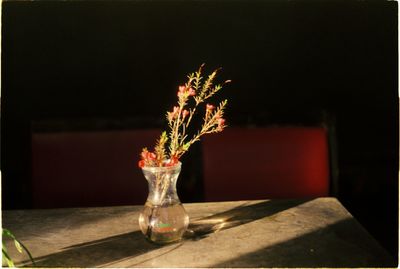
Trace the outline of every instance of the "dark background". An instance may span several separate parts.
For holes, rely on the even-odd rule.
[[[185,74],[197,69],[204,61],[209,71],[221,65],[224,69],[221,77],[235,81],[224,93],[230,101],[227,118],[231,126],[262,126],[274,124],[308,124],[328,120],[336,141],[338,189],[335,194],[346,207],[389,252],[397,257],[398,209],[398,109],[397,3],[382,1],[348,1],[344,2],[320,1],[62,1],[26,2],[3,1],[2,32],[1,164],[3,209],[31,208],[30,139],[32,122],[54,120],[107,122],[101,127],[124,128],[157,127],[175,99],[176,87],[185,80]],[[183,194],[184,201],[193,200]]]

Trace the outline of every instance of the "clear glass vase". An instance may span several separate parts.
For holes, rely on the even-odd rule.
[[[149,195],[142,211],[139,217],[139,225],[142,232],[150,241],[161,244],[169,243],[181,240],[181,239],[189,224],[189,217],[181,203],[177,194],[176,185],[177,179],[181,170],[181,163],[179,162],[175,166],[167,167],[143,167],[142,170],[145,177],[148,182],[149,190]]]

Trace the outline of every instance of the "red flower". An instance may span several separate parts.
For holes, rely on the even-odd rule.
[[[172,158],[167,162],[165,166],[167,167],[171,167],[177,164],[178,162],[178,158],[174,157],[170,157]]]
[[[144,161],[151,160],[155,160],[156,158],[156,154],[148,151],[143,151],[141,154],[141,156]]]
[[[219,118],[218,121],[218,126],[220,127],[224,126],[225,122],[225,119],[221,118]]]
[[[187,94],[189,96],[194,96],[196,93],[194,89],[192,88],[188,88],[185,86],[179,86],[179,91],[178,89],[177,96],[179,97],[183,95],[183,94]]]
[[[145,165],[145,161],[144,160],[140,160],[138,163],[139,168],[143,168]]]
[[[179,111],[179,107],[178,106],[174,106],[173,111],[171,112],[167,112],[168,116],[168,120],[171,121],[176,117]]]
[[[151,152],[148,152],[147,154],[147,158],[145,159],[154,160],[156,159],[156,154]]]
[[[216,106],[210,105],[212,104],[207,104],[206,107],[207,110],[211,111],[216,108],[214,107]]]
[[[178,97],[183,94],[184,94],[184,93],[186,89],[186,87],[184,86],[179,86],[179,89],[177,95]]]
[[[182,115],[184,119],[189,113],[189,110],[188,112],[186,109],[182,111]]]
[[[169,112],[167,112],[167,117],[169,122],[171,122],[172,121],[174,117],[173,113]]]
[[[190,96],[194,96],[196,93],[194,89],[193,88],[189,88],[188,91],[188,95]]]

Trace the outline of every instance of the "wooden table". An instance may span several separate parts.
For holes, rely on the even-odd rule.
[[[78,208],[39,210],[3,211],[3,227],[10,229],[30,250],[38,266],[49,267],[395,267],[394,261],[335,198],[319,198],[308,200],[270,200],[184,204],[191,218],[190,230],[181,242],[164,246],[160,246],[147,242],[139,230],[137,220],[141,206],[129,206],[94,208]],[[26,255],[19,254],[8,240],[7,246],[17,265],[29,264]]]

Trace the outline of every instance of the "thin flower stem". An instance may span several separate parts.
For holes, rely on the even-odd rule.
[[[185,124],[182,124],[182,130],[183,128],[182,133],[182,135],[181,140],[179,144],[179,146],[183,146],[183,143],[186,136],[185,131],[186,131],[185,128]]]
[[[196,112],[197,104],[196,105],[192,111],[190,111],[190,114],[188,120],[186,124],[186,127],[188,127],[191,121],[192,117],[195,113]]]

